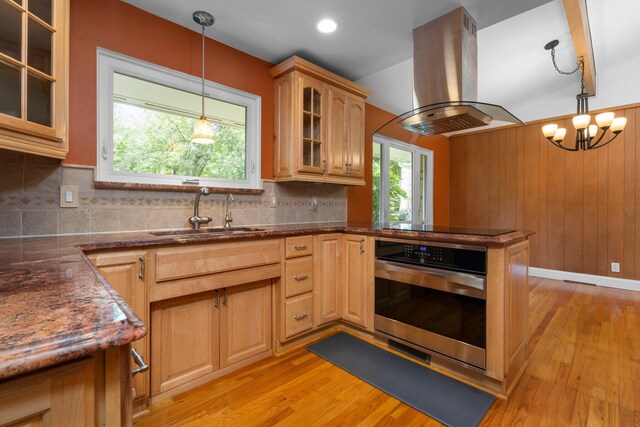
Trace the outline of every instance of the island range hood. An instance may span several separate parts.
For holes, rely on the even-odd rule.
[[[435,135],[486,126],[494,120],[513,123],[523,123],[502,107],[477,101],[477,23],[462,6],[453,11],[413,30],[414,109],[395,118],[385,125],[393,124],[423,135]]]

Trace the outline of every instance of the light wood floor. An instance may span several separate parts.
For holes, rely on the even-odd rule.
[[[530,364],[508,401],[496,400],[483,421],[482,426],[640,426],[640,293],[535,278],[531,277],[530,303]],[[302,349],[278,358],[271,358],[200,387],[155,405],[150,414],[137,422],[135,426],[251,426],[255,425],[310,426],[364,426],[385,425],[392,426],[441,425],[433,420],[305,350]]]

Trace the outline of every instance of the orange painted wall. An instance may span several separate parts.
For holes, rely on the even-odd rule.
[[[366,104],[365,115],[365,177],[366,185],[362,187],[350,187],[348,191],[348,221],[353,222],[359,222],[368,223],[372,221],[372,172],[371,168],[373,135],[375,131],[387,122],[396,116],[371,104]],[[439,135],[430,137],[420,137],[414,142],[418,146],[432,150],[434,154],[434,225],[449,225],[449,145],[448,138]],[[398,130],[398,135],[386,135],[402,140],[406,140],[403,130]]]
[[[118,0],[82,1],[71,1],[70,48],[70,121],[70,148],[65,164],[95,166],[96,160],[96,48],[101,47],[169,68],[197,76],[201,74],[201,35]],[[206,45],[206,79],[261,96],[262,100],[262,177],[273,178],[273,81],[269,72],[272,64],[207,38]],[[215,24],[206,33],[215,37]]]

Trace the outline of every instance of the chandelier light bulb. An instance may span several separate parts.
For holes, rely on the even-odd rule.
[[[572,120],[574,126],[577,131],[582,131],[587,128],[590,122],[590,115],[586,114],[582,114],[584,115],[579,115],[574,117]]]
[[[615,115],[611,112],[607,112],[599,114],[595,117],[595,120],[599,128],[604,129],[609,128],[611,125]]]
[[[566,135],[566,129],[564,128],[558,128],[555,133],[553,137],[553,140],[557,142],[559,142],[563,141]]]
[[[610,128],[613,133],[617,134],[623,131],[626,125],[627,121],[626,117],[617,117],[619,118],[614,118],[611,125],[611,128]]]
[[[544,126],[543,125],[542,131],[544,135],[546,138],[550,138],[554,136],[558,128],[558,124],[549,124]]]
[[[587,137],[592,138],[594,138],[599,130],[597,125],[593,124],[588,126],[588,133]]]

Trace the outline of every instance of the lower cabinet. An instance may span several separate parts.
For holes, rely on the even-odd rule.
[[[341,316],[342,292],[341,244],[341,234],[322,234],[317,236],[315,254],[316,254],[315,263],[316,292],[315,301],[316,324],[320,326],[333,321],[340,320]]]
[[[373,289],[371,282],[373,277],[372,270],[373,256],[372,239],[364,236],[344,234],[342,238],[342,319],[359,326],[366,328],[372,327],[372,322],[369,318],[373,316],[372,295],[368,295]]]
[[[145,325],[149,326],[149,301],[146,274],[146,264],[148,257],[146,251],[125,251],[123,252],[109,252],[90,254],[89,258],[112,288],[118,293]],[[149,387],[149,370],[133,374],[133,387],[132,392],[134,403],[134,413],[148,407]],[[149,333],[146,336],[131,344],[133,348],[142,358],[144,362],[149,362]]]
[[[259,282],[190,295],[154,303],[152,307],[152,335],[151,340],[152,362],[152,396],[157,396],[193,382],[206,380],[220,369],[229,367],[271,350],[271,280],[264,280]]]
[[[0,426],[4,427],[31,426],[76,426],[81,427],[93,425],[97,425],[94,391],[94,359],[87,359],[56,368],[50,369],[15,380],[0,384]]]

